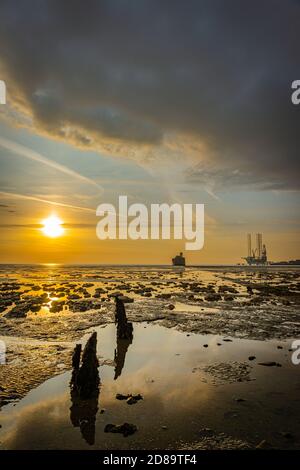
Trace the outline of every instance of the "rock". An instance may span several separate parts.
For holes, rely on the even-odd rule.
[[[236,398],[235,401],[239,403],[240,402],[245,402],[246,400],[242,398]]]
[[[115,424],[107,424],[104,429],[104,432],[119,433],[123,434],[124,438],[135,433],[138,429],[136,425],[129,423],[125,422],[125,423],[117,425]]]
[[[247,363],[231,362],[224,363],[212,363],[195,369],[199,369],[203,371],[211,376],[214,384],[221,384],[248,381],[250,380],[250,375],[251,367]]]
[[[41,289],[40,286],[36,285],[34,285],[33,287],[32,285],[32,290],[35,291],[39,291]]]
[[[217,293],[211,293],[213,294],[208,294],[205,298],[206,301],[218,301],[222,299],[221,295]]]
[[[27,316],[27,312],[30,310],[30,306],[28,303],[24,302],[19,304],[14,307],[7,313],[5,315],[6,318],[24,318]]]
[[[51,305],[50,309],[49,309],[51,313],[57,313],[63,310],[63,306],[65,305],[65,301],[54,301],[54,299],[51,303]],[[32,311],[32,308],[31,309]]]
[[[224,342],[231,342],[234,340],[227,338],[223,339]]]
[[[289,432],[281,432],[281,434],[284,438],[288,439],[292,439],[295,437]]]
[[[225,301],[233,301],[234,299],[234,297],[230,295],[225,295],[224,298]]]
[[[69,304],[73,312],[83,312],[94,309],[100,309],[102,306],[101,302],[93,300],[93,299],[86,300],[82,299],[82,300],[77,301]]]
[[[256,359],[256,357],[254,356],[249,356],[248,359],[250,361],[252,361]]]
[[[125,395],[118,393],[116,395],[116,399],[119,400],[126,400],[131,396],[130,394],[126,395]]]
[[[73,293],[75,294],[71,294],[67,297],[72,300],[76,300],[81,298],[80,295]]]
[[[169,304],[168,307],[169,310],[174,310],[175,308],[176,307],[172,304]]]
[[[130,405],[137,403],[138,401],[143,399],[143,396],[140,394],[134,395],[130,394],[124,395],[119,393],[117,394],[116,395],[116,399],[121,400],[126,400],[127,404]]]
[[[272,447],[270,443],[265,440],[262,440],[256,447],[256,449],[260,449],[258,450],[265,449],[271,449]]]
[[[239,292],[233,287],[225,285],[222,285],[221,287],[220,285],[218,291],[221,292],[226,293],[224,292],[237,293]]]
[[[208,428],[201,428],[199,432],[199,436],[204,437],[210,437],[214,435],[215,433],[212,429]]]
[[[127,404],[130,405],[137,403],[138,400],[136,399],[132,396],[127,399]]]
[[[131,395],[127,400],[127,404],[132,405],[130,404],[134,404],[141,400],[143,400],[143,396],[140,394],[136,394],[138,395]]]
[[[106,290],[104,288],[98,287],[95,289],[95,293],[96,292],[100,294],[102,293],[102,294],[106,293]]]

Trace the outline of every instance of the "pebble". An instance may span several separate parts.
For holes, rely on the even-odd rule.
[[[256,447],[256,449],[270,449],[272,447],[270,443],[268,441],[264,440],[262,440]]]
[[[294,436],[289,432],[281,432],[281,434],[284,438],[289,439],[293,439]]]
[[[112,424],[110,423],[105,426],[104,431],[104,432],[119,433],[123,434],[124,438],[135,433],[138,429],[136,425],[129,423],[125,422],[125,423],[117,425],[116,424]]]

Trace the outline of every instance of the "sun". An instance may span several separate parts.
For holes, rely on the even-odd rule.
[[[62,227],[62,223],[63,223],[57,216],[53,215],[52,215],[42,221],[43,226],[41,230],[44,234],[45,235],[49,237],[54,238],[61,236],[64,232],[64,228]]]

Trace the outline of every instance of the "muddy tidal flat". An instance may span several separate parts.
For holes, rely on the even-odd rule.
[[[5,349],[1,356],[0,373],[0,449],[254,449],[259,448],[300,449],[300,366],[292,363],[292,342],[300,337],[300,269],[287,267],[248,268],[244,267],[194,268],[73,266],[53,265],[28,266],[0,265],[0,340]],[[99,363],[100,389],[97,397],[79,404],[70,393],[72,354],[76,344],[85,345],[93,331],[97,331],[97,355]],[[115,321],[115,296],[123,299],[128,320],[133,324],[133,340],[117,339]]]

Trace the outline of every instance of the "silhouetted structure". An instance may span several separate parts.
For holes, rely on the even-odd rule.
[[[81,365],[80,367],[81,345],[76,345],[73,353],[72,362],[73,368],[71,382],[71,389],[78,394],[79,398],[87,399],[91,398],[98,394],[99,388],[99,382],[100,382],[98,369],[99,365],[96,352],[97,340],[97,334],[95,331],[87,342],[83,351]]]
[[[114,353],[115,370],[114,380],[115,380],[121,375],[125,362],[126,355],[128,348],[132,342],[133,337],[132,335],[131,339],[121,339],[117,337],[117,346]]]
[[[173,258],[172,259],[173,266],[185,266],[185,257],[184,259],[183,254],[184,253],[180,252],[181,253]]]
[[[122,370],[124,366],[126,354],[129,346],[132,342],[133,336],[133,327],[132,323],[127,321],[127,317],[123,300],[116,296],[115,299],[116,306],[115,315],[115,322],[117,325],[117,346],[115,350],[114,356],[115,364],[115,374],[114,379],[116,380],[121,374]]]
[[[96,417],[98,409],[98,396],[93,398],[84,400],[79,397],[75,392],[71,392],[71,397],[72,405],[70,409],[70,418],[71,422],[74,427],[79,427],[83,438],[89,445],[93,445],[95,442],[95,429]]]
[[[257,232],[256,237],[256,247],[253,251],[252,249],[251,242],[251,234],[247,234],[247,238],[248,256],[243,258],[250,265],[264,265],[268,264],[267,257],[267,252],[266,247],[262,242],[262,234]]]
[[[269,263],[274,266],[286,265],[291,266],[300,266],[300,259],[295,259],[297,260],[282,261],[274,262]]]
[[[115,298],[116,305],[115,318],[115,322],[117,325],[117,338],[120,339],[127,339],[132,340],[133,332],[133,327],[132,323],[128,322],[127,319],[125,308],[123,301],[117,296]]]
[[[95,331],[87,342],[83,351],[81,365],[80,364],[82,347],[79,343],[75,346],[72,358],[72,375],[70,384],[72,405],[70,409],[70,419],[74,427],[80,427],[81,433],[86,442],[91,445],[95,442],[95,427],[96,415],[98,410],[99,388],[100,381],[98,369],[99,365],[96,352],[97,340],[97,334]]]

